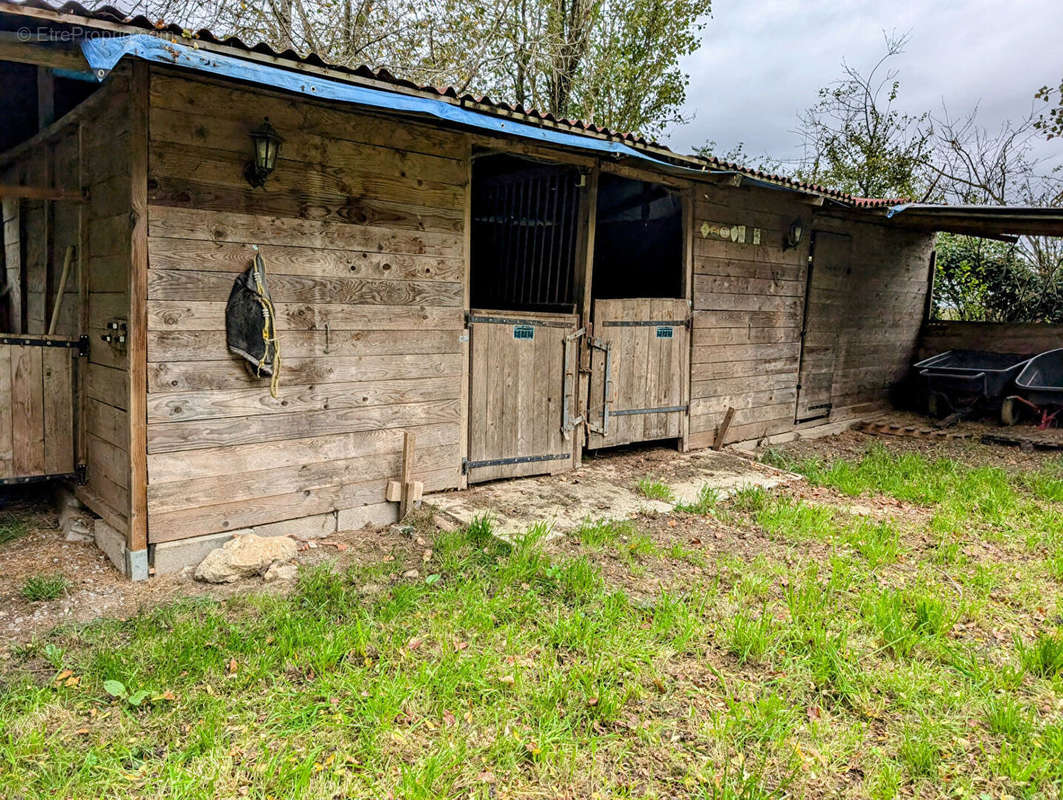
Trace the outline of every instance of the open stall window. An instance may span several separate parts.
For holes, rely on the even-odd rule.
[[[682,200],[678,193],[663,185],[602,174],[599,179],[594,257],[593,294],[594,299],[628,298],[632,297],[679,298],[683,296],[684,253]]]
[[[582,178],[577,168],[534,161],[507,155],[482,155],[474,159],[472,181],[471,280],[470,286],[472,307],[514,310],[572,312],[575,301],[575,268],[580,197]]]

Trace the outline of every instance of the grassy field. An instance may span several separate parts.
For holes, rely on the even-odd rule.
[[[562,546],[546,541],[542,527],[510,545],[493,539],[488,518],[463,531],[434,533],[431,557],[416,579],[404,578],[398,558],[339,572],[325,567],[304,570],[289,597],[250,594],[231,601],[187,600],[128,619],[59,630],[7,654],[0,686],[0,797],[500,798],[698,798],[720,800],[786,797],[1060,797],[1063,771],[1063,462],[1046,462],[1036,470],[1013,471],[873,447],[860,457],[832,461],[770,453],[771,463],[804,473],[809,482],[791,491],[744,490],[723,501],[710,492],[674,513],[627,521],[591,520]],[[648,475],[641,487],[646,496],[670,497],[669,488]],[[662,588],[648,596],[632,589],[656,576]]]

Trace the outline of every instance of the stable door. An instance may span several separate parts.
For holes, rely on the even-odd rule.
[[[573,420],[575,372],[578,368],[578,337],[576,315],[506,311],[472,310],[469,317],[470,355],[469,454],[464,466],[470,483],[513,477],[561,472],[572,468],[574,451],[573,432],[579,420]]]
[[[587,404],[588,446],[592,449],[636,442],[677,438],[682,435],[681,423],[688,410],[686,384],[689,379],[689,332],[690,304],[688,300],[660,298],[596,299],[593,312],[593,337],[588,343],[591,349],[591,372]]]

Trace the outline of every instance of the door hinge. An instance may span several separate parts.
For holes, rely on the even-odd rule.
[[[463,457],[462,464],[462,474],[466,476],[471,469],[520,464],[527,463],[536,463],[550,461],[571,459],[572,453],[561,453],[533,456],[514,457],[474,461]]]

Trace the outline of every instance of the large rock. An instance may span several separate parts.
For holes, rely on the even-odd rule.
[[[296,541],[284,536],[262,537],[252,534],[244,534],[235,537],[206,556],[196,569],[195,576],[197,580],[214,583],[230,583],[241,579],[264,574],[272,564],[289,560],[295,557],[297,550]]]

